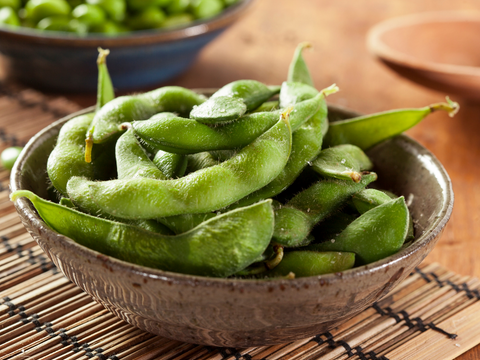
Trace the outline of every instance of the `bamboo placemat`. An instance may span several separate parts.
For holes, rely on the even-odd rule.
[[[453,273],[438,264],[422,265],[386,297],[347,322],[329,332],[288,344],[244,349],[218,348],[183,343],[143,332],[115,317],[62,275],[25,230],[8,198],[8,172],[0,168],[0,359],[72,360],[92,358],[118,360],[146,360],[151,359],[174,360],[227,360],[323,359],[336,360],[351,359],[366,360],[427,359],[444,360],[453,359],[480,342],[480,283],[478,279]],[[25,142],[34,134],[49,123],[70,112],[78,110],[77,106],[64,99],[50,99],[32,90],[6,89],[0,82],[0,148]]]

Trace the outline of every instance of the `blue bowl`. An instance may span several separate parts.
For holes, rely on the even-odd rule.
[[[107,60],[109,71],[115,88],[120,91],[133,90],[152,87],[180,74],[192,64],[203,47],[219,35],[245,12],[254,0],[241,0],[217,16],[206,21],[197,21],[186,27],[169,30],[156,30],[138,31],[115,37],[95,34],[82,37],[68,33],[52,32],[41,32],[27,28],[18,28],[0,29],[0,53],[6,58],[7,75],[28,85],[45,90],[73,92],[95,92],[97,84],[97,70],[96,59],[98,54],[97,47],[107,48],[112,51]]]

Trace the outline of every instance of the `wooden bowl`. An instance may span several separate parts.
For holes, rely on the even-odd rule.
[[[367,39],[368,47],[371,53],[387,66],[402,76],[414,82],[449,95],[472,100],[480,100],[480,12],[438,12],[416,14],[387,20],[377,25],[370,30]]]
[[[38,215],[30,202],[25,198],[17,199],[15,205],[25,227],[57,266],[67,277],[112,312],[129,323],[142,329],[165,337],[187,342],[217,346],[242,347],[269,345],[289,342],[317,335],[343,323],[385,296],[419,264],[434,247],[451,214],[453,206],[453,194],[450,180],[444,168],[430,152],[412,139],[403,135],[377,145],[368,152],[379,176],[379,186],[411,200],[410,210],[415,221],[416,238],[413,244],[382,260],[339,273],[293,279],[257,280],[221,279],[187,275],[153,269],[125,262],[89,249],[50,229]],[[48,198],[46,164],[62,125],[77,113],[56,122],[35,135],[24,148],[12,171],[11,180],[12,191],[23,189],[30,190],[42,197]],[[343,118],[356,115],[338,108],[329,107],[330,117]],[[82,112],[92,111],[92,107]]]

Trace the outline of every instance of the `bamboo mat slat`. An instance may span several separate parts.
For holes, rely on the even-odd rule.
[[[350,320],[326,333],[287,344],[244,349],[218,348],[183,343],[144,332],[115,317],[64,277],[25,231],[8,196],[8,172],[0,168],[0,359],[71,360],[94,358],[105,360],[295,360],[323,359],[328,360],[422,360],[426,359],[445,360],[453,359],[480,343],[480,280],[456,274],[438,264],[423,264],[386,297]],[[52,122],[69,113],[79,110],[78,106],[62,98],[48,98],[34,90],[7,88],[0,82],[0,151],[8,146],[25,144],[31,136]]]

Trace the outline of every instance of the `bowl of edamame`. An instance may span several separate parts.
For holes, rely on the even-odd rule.
[[[450,101],[415,109],[401,109],[363,116],[328,104],[324,97],[338,90],[335,85],[319,91],[314,88],[301,55],[302,43],[296,51],[287,80],[280,86],[268,86],[253,80],[237,80],[217,90],[192,90],[171,86],[140,94],[115,98],[103,63],[99,60],[100,82],[97,106],[71,115],[47,127],[30,140],[16,162],[11,175],[12,198],[25,227],[66,276],[117,316],[144,330],[180,341],[218,346],[245,347],[283,343],[313,336],[335,327],[383,298],[427,256],[437,241],[453,210],[453,192],[448,174],[432,153],[402,133],[436,109],[454,113],[459,105]]]
[[[109,58],[109,65],[116,90],[136,90],[155,86],[184,72],[195,60],[201,50],[247,12],[253,0],[163,0],[159,1],[125,0],[29,0],[23,8],[19,0],[2,0],[0,4],[0,53],[4,56],[8,75],[28,85],[47,90],[75,92],[93,92],[96,88],[96,71],[95,60],[98,47],[112,49],[112,54]]]

